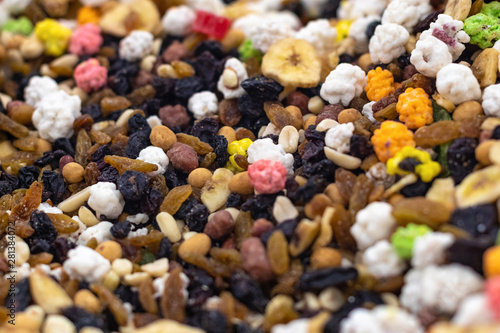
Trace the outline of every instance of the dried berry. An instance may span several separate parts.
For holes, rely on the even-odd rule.
[[[141,203],[141,208],[142,212],[148,215],[153,215],[157,212],[159,208],[162,203],[163,199],[161,192],[155,189],[151,189],[146,197],[142,198]]]
[[[474,237],[491,233],[498,223],[498,217],[496,207],[493,205],[480,205],[461,209],[456,209],[451,216],[450,223],[466,231]]]
[[[75,306],[71,306],[62,310],[62,314],[70,320],[75,326],[78,331],[85,327],[96,327],[105,330],[105,323],[103,319],[95,314],[88,311],[82,308]]]
[[[126,170],[118,179],[117,182],[117,186],[124,199],[129,200],[136,201],[142,199],[147,191],[149,186],[148,181],[144,173],[130,170]]]
[[[238,271],[231,275],[230,288],[233,295],[236,299],[244,304],[250,308],[260,313],[263,313],[267,304],[269,301],[265,296],[263,292],[259,287],[257,283],[249,276],[242,272]]]
[[[477,146],[477,140],[472,138],[460,138],[453,141],[451,145],[449,146],[447,154],[448,160],[448,168],[456,184],[460,183],[466,176],[472,172],[477,163],[475,156],[475,149]]]
[[[127,221],[123,221],[125,222],[119,222],[113,225],[110,230],[112,236],[119,239],[124,239],[122,238],[128,237],[127,236],[131,230],[131,223]]]
[[[195,124],[191,130],[191,135],[192,135],[198,138],[202,141],[210,144],[211,140],[215,137],[218,130],[219,126],[216,120],[212,118],[204,118]]]
[[[273,80],[262,75],[247,79],[241,82],[241,86],[252,98],[261,103],[268,101],[274,101],[278,100],[278,95],[282,92],[284,88],[280,84]]]
[[[190,231],[202,232],[207,222],[208,218],[209,212],[206,206],[202,204],[198,204],[192,208],[186,216],[186,223]]]
[[[57,231],[47,214],[41,211],[36,211],[32,213],[29,221],[30,225],[35,231],[31,237],[32,240],[37,239],[43,239],[50,243],[52,243],[57,237],[58,232]]]
[[[128,145],[126,149],[126,153],[128,157],[133,158],[137,158],[141,150],[145,148],[150,145],[149,135],[150,134],[144,131],[138,131],[129,136]]]
[[[130,133],[134,133],[140,131],[145,131],[149,135],[151,132],[151,128],[146,119],[141,115],[136,113],[129,119],[128,124]]]
[[[167,238],[169,237],[164,237],[160,242],[158,252],[157,250],[156,257],[157,259],[164,258],[170,259],[172,255],[172,246],[170,240]]]
[[[43,184],[43,194],[42,201],[45,201],[49,199],[55,204],[59,203],[63,200],[66,191],[66,187],[63,176],[56,172],[47,170],[43,172],[41,180]]]
[[[203,91],[205,87],[203,80],[200,77],[195,76],[189,77],[177,80],[176,79],[175,86],[175,95],[179,98],[186,100],[190,98],[195,93]]]
[[[334,286],[353,280],[357,279],[358,273],[355,268],[324,268],[310,271],[305,273],[300,277],[299,284],[299,288],[304,291],[319,291],[324,289],[328,287]]]

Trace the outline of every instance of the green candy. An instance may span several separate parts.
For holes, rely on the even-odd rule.
[[[420,237],[432,231],[428,226],[424,225],[419,225],[411,223],[404,227],[398,227],[394,233],[391,238],[391,242],[394,249],[400,258],[405,259],[411,259],[412,255],[413,246],[416,238]]]
[[[500,15],[500,2],[494,1],[496,2],[487,3],[483,4],[482,8],[481,9],[481,13],[485,14],[486,15],[493,16],[498,18]]]
[[[463,30],[471,37],[470,43],[475,44],[484,49],[492,46],[494,41],[500,37],[500,28],[498,18],[493,16],[488,15],[481,13],[468,17],[465,21]]]
[[[12,19],[8,20],[2,28],[3,31],[8,31],[17,34],[21,34],[26,36],[30,35],[33,29],[33,25],[31,21],[26,17],[23,16],[16,20]]]
[[[253,48],[252,41],[248,39],[242,44],[238,50],[240,55],[240,60],[245,61],[251,58],[255,58],[260,62],[261,62],[263,55],[260,51]]]

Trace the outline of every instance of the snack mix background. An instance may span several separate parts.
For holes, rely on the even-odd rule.
[[[0,2],[0,253],[0,333],[102,333],[107,332],[136,333],[500,333],[500,63],[500,2],[481,0],[76,0],[4,0]]]

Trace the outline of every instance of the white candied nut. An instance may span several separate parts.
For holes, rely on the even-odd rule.
[[[433,9],[428,0],[392,0],[384,11],[382,18],[382,24],[396,23],[402,26],[410,32],[416,24],[422,19],[431,13]]]
[[[405,268],[405,264],[399,257],[391,245],[387,240],[382,240],[369,247],[363,254],[362,259],[368,270],[375,278],[386,278],[396,276],[403,272]]]
[[[81,115],[81,99],[77,96],[70,96],[65,92],[61,90],[49,94],[42,99],[38,104],[32,116],[32,120],[33,124],[38,131],[41,138],[45,139],[52,142],[59,138],[71,138],[74,132],[73,127],[74,120]]]
[[[363,308],[358,308],[352,311],[347,318],[341,322],[340,333],[423,333],[424,330],[416,317],[397,307],[388,305],[379,305],[371,310]]]
[[[482,106],[485,114],[488,116],[500,117],[500,84],[494,84],[496,85],[491,85],[485,88],[483,93],[483,97]]]
[[[236,58],[230,58],[225,62],[223,74],[221,76],[218,81],[217,87],[219,91],[223,93],[225,99],[229,99],[238,98],[244,94],[245,94],[245,90],[241,86],[241,82],[249,78],[245,66]],[[236,79],[232,87],[228,87],[225,83],[224,76],[227,70],[231,72],[229,73],[234,73],[235,79]]]
[[[387,0],[351,0],[349,1],[342,1],[338,10],[337,13],[338,18],[348,20],[353,20],[364,17],[372,15],[380,16],[386,7],[388,2]]]
[[[345,107],[351,102],[354,97],[360,96],[366,83],[366,76],[364,71],[360,67],[345,63],[342,63],[336,67],[333,71],[330,72],[321,88],[320,93],[322,98],[332,104],[342,103]]]
[[[24,96],[26,103],[36,108],[43,98],[48,95],[59,90],[57,82],[51,78],[47,76],[33,76],[29,81],[27,85],[24,90]]]
[[[201,119],[217,114],[218,110],[218,101],[217,96],[213,93],[209,91],[205,91],[196,93],[191,96],[188,101],[188,108],[193,114],[195,119]]]
[[[432,78],[436,77],[437,73],[445,66],[453,62],[452,55],[448,50],[448,46],[440,40],[432,36],[427,36],[427,37],[418,41],[415,48],[411,53],[410,61],[420,73]]]
[[[266,53],[273,44],[278,41],[285,38],[293,36],[293,31],[289,25],[285,25],[278,22],[268,20],[264,20],[257,25],[250,29],[249,33],[249,37],[252,42],[252,46],[256,49],[264,53]]]
[[[107,221],[103,221],[93,226],[86,228],[85,224],[80,230],[85,230],[78,235],[78,230],[72,237],[74,240],[74,236],[78,236],[76,243],[79,245],[86,245],[91,238],[95,238],[98,244],[108,240],[113,239],[110,231],[113,224]]]
[[[158,175],[162,175],[166,170],[169,164],[169,159],[164,150],[158,147],[152,146],[148,146],[140,151],[139,155],[136,159],[140,160],[157,165],[158,169],[155,171],[150,172],[147,174],[151,176]]]
[[[298,333],[307,333],[309,330],[310,319],[296,319],[291,321],[286,324],[279,324],[272,327],[271,333],[287,333],[291,332]]]
[[[311,43],[316,50],[320,54],[324,54],[328,49],[332,48],[335,41],[337,37],[337,32],[335,28],[331,26],[327,19],[317,19],[319,20],[309,21],[307,25],[298,31],[295,35],[295,39],[303,39]]]
[[[119,53],[120,57],[130,62],[133,62],[141,59],[148,55],[152,50],[154,40],[154,36],[150,32],[137,30],[134,30],[127,36],[120,41]]]
[[[366,34],[367,29],[369,25],[373,22],[377,21],[381,18],[376,15],[368,15],[370,16],[358,18],[353,22],[349,28],[349,32],[348,35],[355,41],[354,48],[355,52],[360,54],[368,52],[369,48],[368,47],[368,40]]]
[[[366,116],[372,123],[376,122],[376,120],[373,115],[374,113],[372,108],[373,106],[376,102],[374,101],[367,103],[363,106],[362,112],[361,112],[363,116]]]
[[[454,316],[451,321],[453,323],[460,326],[468,326],[484,324],[489,323],[494,323],[495,319],[494,315],[490,309],[486,295],[487,294],[480,293],[476,294],[470,295],[463,300]]]
[[[481,97],[481,91],[479,83],[470,68],[464,65],[452,63],[445,66],[437,73],[436,80],[436,87],[439,94],[443,97],[449,100],[456,105],[458,105],[464,102],[474,100],[479,100]]]
[[[294,159],[292,154],[286,153],[281,145],[275,145],[270,138],[265,138],[256,140],[250,145],[247,151],[248,156],[247,159],[250,164],[254,163],[259,160],[265,159],[266,160],[278,161],[282,163],[287,170],[289,174],[293,174],[293,169]]]
[[[390,204],[383,202],[373,202],[368,205],[357,213],[355,221],[350,230],[353,237],[356,241],[359,250],[364,250],[375,244],[377,242],[381,240],[387,240],[394,231],[397,225],[396,221],[392,215],[392,207]]]
[[[326,133],[325,138],[325,142],[326,146],[336,150],[341,153],[349,152],[350,148],[350,140],[354,132],[354,125],[351,123],[346,123],[344,124],[340,124],[329,129]]]
[[[460,304],[467,296],[475,293],[481,290],[483,286],[483,280],[480,275],[467,266],[456,264],[442,266],[429,266],[421,270],[410,270],[405,277],[405,282],[400,297],[401,304],[414,313],[425,307],[431,308],[435,314],[452,314],[456,311]]]
[[[110,182],[99,182],[90,187],[90,196],[88,200],[89,206],[95,211],[98,218],[102,215],[104,215],[108,218],[113,219],[117,218],[122,212],[125,202],[121,194],[117,189],[115,184]]]
[[[169,8],[164,15],[162,19],[162,25],[164,29],[169,35],[181,37],[186,35],[190,33],[192,25],[194,22],[196,17],[196,13],[188,6],[181,5]]]
[[[68,259],[63,263],[63,267],[66,273],[72,277],[82,281],[82,280],[90,283],[99,282],[103,280],[107,273],[111,270],[111,263],[99,253],[88,247],[80,245],[68,252]]]
[[[416,268],[423,268],[432,265],[439,265],[444,263],[446,259],[445,250],[454,242],[454,237],[451,233],[431,232],[420,237],[416,238],[412,251],[412,258],[411,263]]]
[[[466,32],[462,30],[464,25],[463,21],[454,20],[450,15],[440,14],[435,22],[431,23],[429,29],[422,32],[419,39],[422,40],[430,36],[432,36],[438,39],[447,45],[448,49],[452,56],[454,61],[459,57],[466,47],[463,43],[468,43],[470,39]]]
[[[370,40],[369,45],[369,50],[371,59],[374,64],[381,63],[386,64],[405,53],[405,45],[409,38],[409,33],[403,26],[393,23],[388,23],[377,26],[374,34]]]

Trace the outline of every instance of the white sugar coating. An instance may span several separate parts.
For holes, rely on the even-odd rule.
[[[194,10],[187,6],[182,5],[169,8],[164,15],[162,19],[162,24],[163,28],[168,35],[177,36],[184,36],[190,33],[193,24],[196,18],[196,14]]]
[[[479,83],[470,68],[464,65],[452,63],[445,66],[437,73],[436,80],[436,86],[438,93],[456,105],[458,105],[464,102],[478,100],[481,98],[481,91]]]
[[[133,62],[142,59],[152,51],[154,37],[151,33],[146,31],[134,30],[127,36],[120,41],[119,53],[120,57],[130,62]]]
[[[63,264],[64,271],[73,278],[90,283],[96,283],[102,281],[111,268],[110,262],[100,254],[88,247],[80,245],[75,248],[68,251],[68,259]]]
[[[382,18],[382,24],[384,25],[392,23],[395,23],[402,26],[409,31],[412,31],[413,27],[422,19],[431,13],[433,9],[429,0],[392,0],[384,11]]]
[[[392,215],[392,207],[390,204],[383,202],[373,202],[368,205],[357,213],[355,221],[350,230],[352,235],[356,241],[359,250],[364,250],[375,244],[377,241],[389,239],[391,235],[394,231],[397,225],[396,221]]]
[[[484,112],[487,116],[500,117],[500,84],[494,84],[496,85],[491,85],[485,88],[483,94],[482,101],[482,105]]]
[[[380,17],[376,15],[369,15],[369,16],[357,18],[350,26],[348,35],[353,39],[355,43],[354,48],[355,52],[360,54],[365,53],[369,51],[368,44],[369,41],[366,35],[367,27],[373,22],[379,21]]]
[[[323,54],[333,46],[337,37],[337,30],[331,26],[328,20],[324,19],[319,19],[308,22],[308,24],[297,32],[294,37],[297,39],[303,39],[311,43],[318,53],[319,54]]]
[[[350,146],[350,140],[354,132],[354,125],[351,123],[346,123],[344,124],[340,124],[328,130],[325,136],[325,142],[326,146],[336,150],[341,153],[345,153],[349,152]]]
[[[125,202],[121,194],[117,189],[115,184],[110,182],[99,182],[90,187],[90,197],[88,201],[89,206],[95,211],[98,218],[102,215],[104,215],[108,218],[113,219],[118,217],[122,213]]]
[[[259,160],[268,160],[277,161],[281,162],[288,171],[289,174],[293,174],[293,169],[294,159],[292,154],[286,153],[281,145],[275,145],[270,138],[256,140],[250,145],[247,151],[248,156],[247,159],[250,164],[254,163]]]
[[[374,34],[370,40],[369,45],[369,50],[371,59],[374,64],[381,63],[386,64],[397,58],[405,53],[405,45],[409,38],[409,33],[403,26],[393,23],[388,23],[377,26]]]
[[[111,228],[113,225],[111,222],[103,221],[93,226],[86,228],[82,228],[83,230],[78,237],[76,243],[79,245],[86,245],[90,239],[95,238],[98,244],[108,240],[112,239]]]
[[[165,172],[169,164],[169,159],[164,150],[158,147],[152,146],[148,146],[140,151],[139,155],[136,159],[143,161],[153,164],[158,165],[158,170],[150,172],[147,174],[151,176],[158,175],[163,175]]]
[[[362,259],[368,270],[371,274],[377,278],[386,278],[396,276],[403,272],[405,268],[405,264],[399,257],[391,245],[387,240],[382,240],[369,247],[363,254]]]
[[[361,95],[366,84],[366,76],[364,71],[360,67],[345,63],[342,63],[336,67],[333,71],[330,72],[321,88],[320,94],[322,98],[326,100],[331,104],[335,104],[342,103],[345,107],[351,102],[354,97]]]
[[[289,25],[284,25],[279,22],[268,20],[264,20],[249,30],[249,37],[252,42],[252,46],[256,49],[264,53],[266,53],[273,44],[278,41],[285,38],[293,36],[293,31]]]
[[[238,86],[235,88],[229,88],[224,85],[223,78],[222,74],[219,78],[217,85],[218,90],[223,94],[225,99],[230,99],[237,98],[245,94],[245,90],[241,86],[241,82],[249,78],[245,66],[241,61],[236,58],[231,58],[226,61],[224,67],[225,69],[229,68],[235,72],[238,79]]]
[[[39,77],[41,76],[33,76],[29,81],[27,85],[24,90],[24,96],[26,103],[36,108],[41,101],[44,97],[59,90],[58,86],[56,81],[51,78],[47,76]]]
[[[213,93],[209,91],[205,91],[196,93],[191,96],[188,101],[188,108],[193,114],[195,119],[203,119],[210,116],[218,113],[218,101],[217,96]]]
[[[420,73],[432,78],[436,77],[437,73],[445,66],[452,63],[452,55],[448,50],[448,46],[440,40],[432,36],[428,36],[427,38],[418,40],[415,48],[411,53],[410,61]]]
[[[451,233],[431,232],[420,237],[416,238],[412,251],[412,258],[411,263],[416,268],[424,268],[431,265],[439,265],[444,263],[446,259],[445,251],[453,242],[455,238]]]

